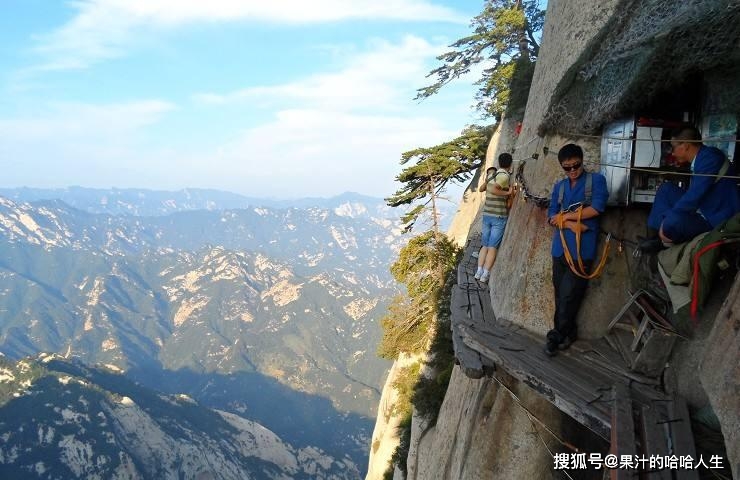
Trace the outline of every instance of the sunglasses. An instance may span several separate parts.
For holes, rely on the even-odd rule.
[[[569,172],[574,171],[578,169],[582,166],[582,162],[571,166],[561,166],[562,168],[565,172]]]

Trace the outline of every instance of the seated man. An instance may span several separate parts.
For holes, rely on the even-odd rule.
[[[686,242],[700,234],[710,230],[740,211],[740,192],[737,179],[724,177],[735,175],[735,168],[718,148],[704,146],[701,142],[701,135],[694,127],[688,127],[681,130],[672,136],[671,143],[673,154],[680,164],[691,163],[691,169],[694,174],[691,178],[688,189],[684,189],[672,182],[664,182],[658,190],[647,222],[649,227],[657,231],[657,236],[640,242],[639,249],[646,253],[654,253],[671,244]]]

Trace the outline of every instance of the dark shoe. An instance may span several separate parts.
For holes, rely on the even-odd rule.
[[[638,248],[642,253],[649,254],[656,253],[666,248],[663,244],[659,237],[655,237],[645,238],[638,237]]]
[[[558,344],[554,342],[550,341],[549,340],[546,344],[546,345],[544,350],[545,354],[551,357],[557,355],[558,351]]]
[[[569,348],[570,346],[575,340],[568,337],[567,337],[556,347],[560,350],[565,350]]]

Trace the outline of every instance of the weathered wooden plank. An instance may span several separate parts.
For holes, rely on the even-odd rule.
[[[620,356],[620,357],[624,363],[628,366],[629,366],[625,359],[622,356],[617,342],[616,337],[615,337],[609,333],[607,333],[603,338]]]
[[[634,422],[632,407],[632,403],[627,386],[622,384],[615,384],[612,390],[611,436],[610,454],[616,455],[620,459],[623,455],[634,456],[636,453],[636,448]],[[632,480],[634,473],[630,469],[611,469],[611,480]]]
[[[451,307],[450,311],[451,317],[451,322],[453,325],[457,323],[462,324],[467,324],[470,320],[470,311],[467,291],[460,289],[453,288],[451,294]]]
[[[690,423],[690,418],[687,406],[684,400],[680,397],[675,397],[673,401],[668,403],[668,419],[673,448],[673,454],[679,456],[690,455],[692,458],[697,459],[696,448],[695,450],[694,439]],[[675,471],[676,480],[699,480],[698,470],[688,470],[680,469]]]
[[[465,267],[463,263],[464,262],[460,262],[457,267],[457,278],[456,282],[458,287],[460,288],[464,288],[467,283],[467,278],[465,272]]]
[[[636,332],[639,328],[641,324],[641,321],[635,314],[632,310],[627,310],[629,311],[625,312],[624,318],[626,318],[631,323],[629,323],[633,332]],[[641,312],[641,317],[645,315]]]
[[[478,353],[468,347],[464,342],[460,336],[453,332],[453,347],[455,350],[455,357],[458,361],[462,369],[466,376],[472,379],[480,379],[485,375],[484,366]]]
[[[569,391],[575,397],[586,402],[593,402],[599,399],[601,388],[610,388],[612,380],[610,375],[589,368],[576,358],[563,354],[554,359],[545,356],[542,350],[542,342],[538,340],[532,340],[526,336],[513,333],[507,336],[492,337],[490,333],[477,333],[473,335],[491,348],[499,350],[501,354],[510,356],[512,361],[517,362],[521,368],[534,372],[545,379],[545,382],[561,389]]]
[[[573,392],[574,385],[565,385],[540,376],[538,371],[518,361],[510,353],[505,355],[501,349],[493,349],[467,334],[462,336],[472,347],[493,360],[497,365],[502,367],[511,375],[533,388],[560,409],[605,439],[609,439],[610,419],[597,402],[590,404],[577,397]]]
[[[609,335],[614,337],[620,353],[627,364],[628,364],[631,369],[637,356],[630,348],[631,344],[631,335],[621,331],[613,330]]]
[[[613,318],[610,322],[607,328],[607,331],[611,330],[615,325],[621,321],[623,317],[633,304],[636,299],[642,292],[640,291],[630,296],[630,297],[624,305],[620,310]]]
[[[647,375],[656,377],[660,375],[663,371],[676,339],[675,335],[669,333],[657,328],[652,328],[646,335],[645,342],[634,363],[633,370]]]
[[[657,413],[654,407],[643,405],[640,411],[640,420],[639,424],[640,428],[641,444],[642,447],[641,452],[645,457],[656,456],[664,457],[669,455],[668,444],[668,431],[667,424],[659,422]],[[650,480],[672,480],[672,475],[669,469],[660,469],[643,473],[645,477]]]
[[[590,353],[583,353],[581,358],[584,362],[594,367],[602,370],[606,374],[620,378],[626,378],[637,383],[650,386],[660,386],[661,383],[659,379],[648,377],[639,373],[630,371],[623,365],[623,361],[620,356],[616,362],[608,360],[598,355]],[[643,399],[644,402],[654,397],[650,396]]]
[[[482,322],[483,318],[483,313],[481,305],[481,301],[480,297],[486,293],[476,290],[470,290],[469,293],[470,306],[471,324],[476,324]]]
[[[484,366],[479,353],[471,349],[464,341],[461,337],[461,327],[470,322],[470,312],[469,297],[467,292],[460,289],[453,289],[451,301],[451,323],[454,355],[467,377],[476,379],[481,378],[484,374]]]
[[[459,288],[453,289],[452,307],[453,339],[456,355],[462,367],[472,366],[476,376],[489,365],[495,365],[535,390],[561,410],[608,441],[612,428],[612,405],[610,391],[616,382],[625,392],[620,398],[627,398],[630,403],[629,409],[656,398],[663,400],[664,396],[648,385],[656,382],[628,370],[631,360],[621,358],[621,352],[610,348],[605,340],[597,341],[598,348],[588,345],[581,349],[573,347],[553,358],[546,357],[542,349],[545,340],[503,319],[496,319],[486,286],[472,279],[478,262],[470,255],[480,247],[469,241],[462,267],[458,267]],[[629,348],[633,337],[632,333],[614,332],[624,336],[624,340],[612,340],[617,348],[625,349],[636,356]],[[634,453],[634,421],[632,425],[632,453]],[[627,387],[627,379],[638,381]],[[624,411],[619,417],[624,418]]]
[[[641,323],[639,323],[639,327],[632,342],[630,346],[630,351],[636,352],[643,336],[647,330],[650,325],[650,323],[646,317],[647,316],[643,316]]]
[[[571,346],[571,350],[587,355],[589,352],[593,352],[594,356],[598,356],[602,357],[604,361],[614,365],[616,369],[620,367],[626,372],[628,367],[617,350],[610,345],[604,338],[599,339],[589,340],[579,340]]]
[[[512,330],[502,325],[503,321],[494,325],[481,325],[477,323],[472,327],[473,333],[492,348],[507,347],[509,352],[526,346],[527,354],[538,360],[536,364],[526,366],[535,372],[539,372],[542,376],[574,381],[569,375],[576,375],[580,382],[591,380],[588,392],[581,395],[591,401],[599,395],[594,393],[593,388],[610,387],[614,379],[631,380],[633,387],[633,398],[640,402],[646,403],[656,399],[661,400],[666,399],[665,395],[655,390],[653,386],[661,384],[659,380],[650,378],[628,370],[618,353],[612,351],[611,355],[618,358],[614,363],[603,361],[596,355],[583,355],[579,349],[582,344],[587,342],[579,340],[568,350],[558,355],[555,360],[544,356],[541,349],[544,340],[523,329]],[[599,340],[595,343],[603,350],[612,350],[604,340]]]
[[[483,315],[483,322],[492,324],[496,322],[496,318],[491,302],[491,298],[490,291],[486,290],[480,297]]]

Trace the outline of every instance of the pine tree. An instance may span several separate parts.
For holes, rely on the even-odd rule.
[[[402,153],[400,165],[410,164],[395,178],[404,185],[391,196],[385,199],[388,205],[394,207],[419,203],[401,218],[407,225],[405,230],[409,232],[421,215],[431,209],[432,231],[439,236],[439,223],[438,202],[448,182],[463,182],[471,177],[472,171],[476,169],[484,162],[488,142],[492,132],[492,127],[468,126],[458,138],[433,147],[416,149]]]
[[[457,248],[444,235],[437,237],[431,230],[411,239],[407,245],[402,248],[398,259],[391,267],[391,272],[396,281],[406,286],[407,296],[400,295],[395,298],[389,309],[389,313],[382,319],[383,337],[378,348],[378,355],[384,358],[395,359],[401,352],[416,353],[424,350],[433,336],[436,323],[440,297],[444,284],[444,279],[455,266]]]
[[[477,64],[484,66],[482,77],[475,83],[481,86],[476,94],[477,108],[484,115],[500,118],[506,109],[516,109],[524,106],[539,48],[537,37],[543,26],[545,12],[539,8],[539,0],[486,0],[483,11],[472,20],[473,33],[450,44],[451,50],[436,58],[443,63],[426,76],[436,78],[433,84],[418,90],[417,99],[423,99],[433,95],[449,82],[466,74]]]

